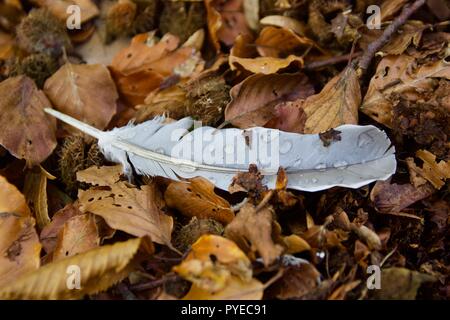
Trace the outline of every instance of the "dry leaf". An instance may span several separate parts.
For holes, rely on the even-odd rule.
[[[29,171],[25,179],[24,192],[26,199],[36,218],[38,228],[41,230],[50,223],[50,219],[48,215],[47,192],[47,179],[53,180],[57,178],[49,173],[43,168],[40,166]]]
[[[218,52],[220,51],[220,44],[218,36],[218,32],[222,26],[222,19],[220,13],[214,8],[212,4],[213,0],[204,0],[205,7],[207,12],[207,22],[209,37],[212,44],[217,53]]]
[[[164,202],[154,181],[151,184],[143,186],[139,189],[122,181],[118,181],[117,178],[122,172],[121,165],[118,166],[98,168],[94,166],[77,173],[77,178],[80,182],[84,182],[108,188],[92,188],[86,191],[80,190],[78,196],[80,204],[80,210],[83,212],[90,212],[102,217],[110,227],[120,230],[139,237],[147,235],[151,236],[152,241],[171,247],[171,234],[173,226],[173,221],[172,217],[166,215],[162,210]]]
[[[329,81],[325,86],[320,93],[309,97],[304,101],[303,109],[306,115],[306,119],[304,133],[320,133],[344,124],[358,124],[358,111],[361,101],[361,94],[359,80],[354,69],[349,67],[340,74]]]
[[[432,185],[428,183],[417,188],[410,184],[392,184],[388,181],[377,181],[370,194],[370,198],[377,210],[382,213],[398,213],[405,208],[416,202],[425,198],[432,194],[437,190]]]
[[[247,256],[243,253],[235,243],[225,238],[214,235],[202,235],[192,246],[191,250],[181,263],[173,268],[174,271],[184,278],[194,283],[199,288],[196,291],[204,290],[210,293],[217,293],[225,289],[235,276],[236,277],[247,284],[252,282],[252,272],[251,263]]]
[[[73,256],[93,249],[99,246],[99,237],[94,216],[90,214],[84,214],[80,215],[77,215],[67,220],[59,233],[55,248],[53,254],[53,261],[57,261],[65,258],[69,256]]]
[[[33,272],[27,274],[19,278],[7,286],[0,287],[0,299],[7,299],[81,299],[84,295],[97,293],[105,290],[126,277],[135,267],[133,259],[141,247],[148,254],[152,253],[153,249],[147,238],[140,238],[103,246],[75,256],[74,256],[48,264]],[[74,265],[80,272],[80,290],[70,289],[73,279],[69,276],[75,272]]]
[[[70,13],[68,13],[68,7],[72,5],[77,5],[80,9],[80,22],[83,23],[99,15],[99,9],[92,0],[30,0],[41,7],[45,7],[54,15],[60,20],[65,23]]]
[[[306,28],[305,24],[298,20],[287,16],[277,15],[269,15],[271,16],[266,16],[260,20],[260,24],[263,25],[267,25],[274,26],[282,28],[289,29],[293,31],[298,35],[301,36],[305,36],[306,32]]]
[[[44,91],[57,109],[65,113],[99,129],[104,129],[108,124],[115,113],[117,108],[116,102],[118,96],[115,85],[106,67],[98,64],[94,65],[78,65],[67,63],[45,81]]]
[[[0,83],[0,126],[2,130],[0,134],[0,144],[8,150],[13,155],[17,158],[26,160],[29,166],[38,164],[46,159],[52,152],[56,146],[55,127],[54,119],[49,119],[42,109],[50,106],[50,102],[41,90],[39,90],[31,79],[25,76],[17,76],[6,80]]]
[[[241,58],[230,54],[229,58],[229,62],[231,70],[235,70],[240,66],[244,69],[253,73],[272,74],[277,72],[281,69],[288,67],[291,63],[296,62],[299,66],[303,66],[303,58],[294,55],[290,55],[285,58],[264,57],[248,58]]]
[[[30,217],[31,213],[24,196],[15,186],[11,184],[2,176],[0,176],[0,213],[13,213],[19,216],[24,217]]]
[[[450,179],[450,161],[444,161],[436,162],[436,156],[430,152],[426,150],[420,150],[416,152],[416,156],[424,162],[421,168],[417,167],[414,162],[409,161],[408,164],[409,169],[413,171],[421,177],[428,181],[438,190],[442,188],[445,184],[446,179]]]
[[[35,270],[39,268],[40,264],[40,257],[41,245],[34,227],[35,220],[28,216],[20,216],[14,213],[0,212],[0,291],[9,283],[15,283],[16,279],[22,275]]]
[[[225,229],[224,233],[226,237],[234,241],[244,252],[251,253],[258,252],[262,258],[265,266],[268,266],[278,259],[284,249],[281,245],[275,244],[272,238],[273,228],[272,229],[274,211],[271,207],[265,207],[257,211],[257,209],[251,204],[247,202],[240,210],[236,217]]]
[[[286,250],[286,254],[294,254],[302,252],[311,250],[311,248],[309,244],[303,239],[300,236],[293,234],[292,235],[283,237],[284,244],[285,244],[287,248]]]
[[[392,38],[387,45],[382,48],[381,52],[394,55],[399,55],[404,53],[411,43],[416,47],[418,46],[421,40],[423,31],[425,30],[424,24],[420,21],[414,20],[410,20],[405,23],[401,28],[401,32]]]
[[[410,100],[418,100],[423,91],[430,90],[434,87],[433,83],[439,78],[445,78],[450,80],[450,65],[442,60],[418,67],[413,72],[415,61],[413,57],[407,55],[387,56],[379,63],[375,74],[372,78],[366,95],[361,106],[360,110],[378,122],[392,128],[393,107],[393,103],[389,98],[394,94],[400,94]]]
[[[164,198],[168,206],[176,209],[184,215],[189,217],[206,218],[211,218],[224,224],[227,224],[233,220],[234,214],[229,203],[226,200],[214,193],[214,185],[208,180],[202,177],[196,177],[182,181],[176,181],[169,184],[164,194]]]
[[[308,82],[308,78],[302,74],[274,74],[270,75],[256,74],[247,78],[242,82],[232,88],[230,93],[232,100],[227,106],[225,112],[225,120],[238,127],[242,128],[246,128],[254,126],[264,126],[266,123],[277,115],[283,115],[276,111],[276,106],[285,102],[305,98],[313,93],[313,86]]]
[[[200,287],[195,284],[192,285],[189,291],[183,298],[183,300],[261,300],[263,296],[264,290],[264,285],[259,281],[255,279],[251,279],[248,283],[235,276],[230,276],[227,282],[226,286],[223,290],[216,292],[211,292],[204,290]]]
[[[47,226],[43,228],[40,234],[40,240],[45,251],[48,255],[54,251],[56,244],[58,235],[66,222],[71,218],[78,215],[82,214],[79,210],[78,205],[74,204],[69,204],[54,214],[51,221]]]

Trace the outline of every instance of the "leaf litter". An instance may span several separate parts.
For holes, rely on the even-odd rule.
[[[70,1],[82,10],[79,30],[66,29],[67,2],[36,0],[23,5],[22,1],[6,1],[0,12],[0,252],[0,299],[23,299],[189,299],[450,299],[449,244],[450,112],[450,34],[447,1],[401,0],[381,1],[380,29],[368,29],[365,1],[250,1],[246,0],[164,1]],[[176,143],[168,142],[172,134],[184,148],[196,132],[209,132],[211,141],[225,132],[233,132],[243,149],[224,147],[211,162],[204,162],[205,149],[195,150],[188,158],[166,163]],[[280,143],[281,167],[267,168],[268,156],[247,159],[243,165],[227,164],[217,172],[218,159],[239,158],[240,152],[255,150],[270,139],[259,139],[264,131],[291,137],[290,145]],[[49,107],[82,122],[85,134],[45,113]],[[81,274],[80,290],[68,289],[66,268],[77,265]],[[380,267],[381,290],[370,290],[367,286],[368,266]],[[348,132],[370,125],[369,130],[353,136]],[[219,149],[213,148],[209,154],[215,156]]]

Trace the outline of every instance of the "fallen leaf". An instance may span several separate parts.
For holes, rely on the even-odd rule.
[[[230,240],[216,235],[202,235],[192,246],[191,250],[181,263],[173,268],[175,272],[195,285],[200,289],[212,293],[217,293],[227,288],[228,284],[235,277],[248,284],[252,282],[252,272],[251,263],[247,256],[242,252],[236,244]]]
[[[374,295],[376,299],[387,300],[415,300],[417,293],[417,291],[423,283],[437,281],[434,277],[426,274],[404,268],[400,268],[392,267],[393,268],[382,269],[380,277],[381,279],[381,290],[375,290]]]
[[[17,279],[8,285],[0,287],[0,298],[5,299],[47,300],[62,299],[81,299],[84,295],[97,293],[107,289],[126,277],[135,267],[133,258],[136,257],[139,249],[145,250],[146,254],[152,254],[153,248],[146,238],[138,238],[126,241],[100,247],[87,252],[48,264]],[[74,280],[68,276],[75,274],[77,269],[80,273],[80,289],[75,290],[69,288],[76,283],[70,282]],[[73,266],[78,267],[75,270]]]
[[[47,190],[47,179],[53,180],[57,178],[53,176],[40,166],[29,171],[25,179],[24,192],[26,199],[36,218],[38,228],[41,230],[50,223],[50,219],[48,215]]]
[[[242,82],[232,88],[230,94],[232,99],[225,109],[225,120],[238,127],[242,128],[246,128],[254,126],[263,126],[270,120],[276,116],[276,106],[285,102],[305,98],[313,93],[313,87],[309,82],[307,77],[302,74],[272,74],[270,75],[256,74],[247,78]]]
[[[411,43],[417,48],[422,38],[422,34],[425,29],[424,24],[420,21],[414,20],[410,20],[405,23],[402,27],[400,32],[391,39],[387,45],[383,47],[381,51],[384,53],[392,55],[399,55],[404,53]]]
[[[164,198],[168,206],[176,209],[184,215],[189,217],[206,218],[211,218],[225,224],[229,223],[234,219],[234,214],[229,203],[226,200],[214,193],[214,185],[208,180],[202,177],[196,177],[182,181],[175,181],[169,184],[164,194]]]
[[[3,130],[0,134],[0,144],[8,150],[11,154],[20,159],[25,159],[30,167],[43,161],[50,155],[56,146],[55,127],[54,119],[50,119],[44,112],[43,109],[50,106],[50,102],[41,90],[39,90],[31,79],[25,76],[17,76],[6,80],[0,83],[0,126]]]
[[[229,59],[230,69],[233,70],[237,69],[239,66],[248,71],[255,73],[269,74],[273,74],[277,72],[281,69],[288,67],[291,63],[296,62],[299,66],[303,66],[303,58],[295,55],[290,55],[285,58],[264,57],[248,58],[241,58],[230,54]]]
[[[88,251],[99,246],[99,236],[94,216],[90,214],[84,214],[82,215],[77,215],[67,220],[59,233],[55,248],[52,255],[53,261],[56,261]]]
[[[8,284],[14,284],[17,278],[24,274],[38,269],[40,265],[40,257],[41,245],[34,227],[35,220],[28,216],[19,216],[14,213],[2,212],[0,215],[0,252],[2,253],[0,256],[0,288],[4,287]]]
[[[392,184],[388,181],[377,181],[370,194],[370,198],[378,212],[385,213],[398,213],[405,208],[406,208],[414,203],[427,197],[434,193],[437,190],[430,184],[426,184],[416,188],[410,184]]]
[[[104,129],[108,124],[116,112],[117,108],[116,103],[118,96],[115,86],[107,68],[101,64],[91,65],[77,65],[70,63],[66,63],[44,83],[44,91],[57,109],[65,113],[99,129]]]
[[[214,8],[212,4],[213,0],[204,0],[205,7],[207,12],[207,20],[208,32],[210,40],[212,44],[216,51],[217,52],[221,51],[220,50],[220,44],[218,36],[218,32],[220,29],[222,25],[222,19],[220,13]]]
[[[291,17],[280,15],[268,15],[270,16],[266,16],[260,20],[260,24],[263,25],[275,26],[278,27],[293,30],[297,35],[301,36],[305,36],[306,34],[306,25],[300,21]]]
[[[361,95],[358,77],[353,68],[349,67],[340,74],[329,81],[319,94],[307,97],[303,105],[303,109],[306,115],[304,133],[320,133],[344,124],[358,124],[358,111],[361,101]]]
[[[244,252],[249,253],[258,252],[262,258],[265,266],[268,266],[278,259],[284,249],[281,245],[275,244],[272,238],[272,231],[273,217],[274,213],[272,207],[265,207],[258,210],[252,204],[248,203],[241,208],[236,217],[225,229],[224,235],[235,242]]]
[[[395,17],[408,1],[409,0],[392,0],[390,1],[383,1],[381,5],[380,12],[381,13],[380,20],[383,22],[393,19]]]
[[[24,196],[15,186],[7,181],[5,177],[0,176],[0,213],[13,213],[22,217],[30,217],[31,213]]]
[[[110,227],[140,237],[147,235],[151,236],[152,241],[171,247],[171,234],[173,226],[173,219],[162,211],[164,205],[164,201],[157,188],[155,182],[143,186],[139,189],[122,181],[117,181],[114,177],[120,176],[122,170],[120,165],[111,167],[91,167],[77,173],[77,178],[80,182],[84,182],[108,188],[92,188],[86,191],[80,190],[78,197],[80,204],[80,210],[83,212],[90,212],[102,217]]]
[[[443,160],[439,162],[436,161],[436,156],[430,152],[426,150],[420,150],[416,152],[416,156],[424,162],[421,168],[417,167],[412,161],[408,162],[409,168],[421,177],[428,181],[438,190],[442,188],[445,184],[446,179],[450,179],[450,161],[445,161]]]
[[[305,251],[309,251],[311,248],[309,244],[303,239],[300,236],[293,234],[292,235],[283,237],[284,244],[285,244],[287,248],[286,251],[287,254],[294,254],[299,253]]]

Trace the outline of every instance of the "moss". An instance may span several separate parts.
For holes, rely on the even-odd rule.
[[[67,33],[65,26],[54,16],[47,9],[33,9],[26,18],[23,19],[17,28],[17,41],[20,48],[30,53],[41,53],[56,57],[60,56],[63,52],[63,48],[71,48],[71,43]]]
[[[158,1],[154,0],[136,0],[134,1],[138,6],[137,13],[131,29],[131,34],[137,34],[147,32],[153,30],[157,28],[158,6]]]
[[[39,88],[42,88],[44,84],[46,79],[50,77],[53,73],[57,71],[59,65],[57,61],[49,55],[41,53],[33,54],[28,56],[21,60],[17,59],[16,60],[11,67],[9,75],[12,76],[20,75],[24,74],[33,79]]]

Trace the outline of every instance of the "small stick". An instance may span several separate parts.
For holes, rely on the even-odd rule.
[[[358,57],[362,55],[362,52],[354,52],[356,53],[351,53],[339,56],[336,56],[331,58],[318,61],[316,61],[305,64],[304,69],[308,70],[312,70],[332,65],[340,63],[349,61],[351,59]]]
[[[377,40],[370,44],[365,52],[359,61],[358,66],[358,74],[361,75],[367,70],[372,60],[375,55],[383,46],[387,44],[394,33],[407,21],[410,16],[424,4],[427,0],[417,0],[410,5],[405,6],[399,16],[393,20],[393,22],[386,28],[381,36]]]

